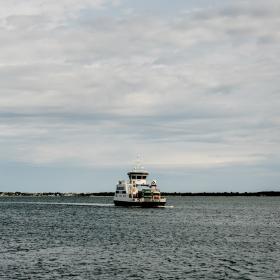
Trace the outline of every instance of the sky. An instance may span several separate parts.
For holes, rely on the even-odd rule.
[[[16,0],[0,1],[0,191],[16,191],[39,192],[45,191],[82,192],[114,191],[117,181],[125,178],[140,153],[144,167],[151,173],[150,179],[156,179],[162,191],[203,192],[257,191],[268,190],[280,191],[280,30],[280,0],[238,0],[232,1],[188,0]]]

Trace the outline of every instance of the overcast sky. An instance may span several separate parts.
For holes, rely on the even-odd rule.
[[[127,170],[133,166],[137,154],[141,154],[145,166],[164,191],[243,191],[280,190],[280,16],[280,0],[219,1],[201,0],[25,0],[0,0],[0,191],[113,191],[117,180],[125,178]]]

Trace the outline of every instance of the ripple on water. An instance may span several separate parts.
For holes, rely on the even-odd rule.
[[[150,209],[107,207],[111,202],[111,198],[76,198],[76,202],[71,198],[28,198],[29,203],[19,203],[28,200],[23,198],[9,199],[0,197],[0,227],[1,231],[0,242],[0,279],[166,279],[277,279],[279,275],[280,243],[279,226],[280,202],[278,198],[258,198],[186,197],[184,198],[170,198],[169,203],[176,208],[158,209]],[[95,203],[95,206],[88,203]]]

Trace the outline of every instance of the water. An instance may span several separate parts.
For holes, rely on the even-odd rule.
[[[280,197],[169,197],[168,203],[176,207],[161,209],[120,208],[112,206],[112,198],[105,197],[89,198],[59,198],[21,197],[17,198],[0,198],[0,279],[132,279],[280,279]]]

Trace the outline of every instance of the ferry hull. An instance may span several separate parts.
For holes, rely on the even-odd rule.
[[[166,201],[144,201],[140,202],[134,201],[124,201],[114,200],[114,202],[115,206],[119,206],[128,207],[135,206],[147,208],[152,208],[156,207],[163,206],[166,204]]]

